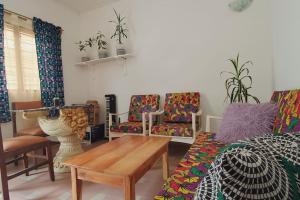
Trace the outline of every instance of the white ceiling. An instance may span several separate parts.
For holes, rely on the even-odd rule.
[[[116,1],[119,1],[117,0],[53,0],[59,3],[63,4],[66,6],[79,13],[82,13],[87,12],[96,8],[98,8],[100,7]]]

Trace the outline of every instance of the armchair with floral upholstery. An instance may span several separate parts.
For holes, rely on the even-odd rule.
[[[150,136],[157,136],[172,137],[172,141],[182,142],[192,144],[196,137],[196,133],[200,131],[201,125],[200,95],[200,92],[188,92],[186,93],[170,93],[166,94],[165,102],[163,111],[155,112],[150,113],[149,118],[149,124]],[[156,125],[153,125],[154,116],[161,116],[162,122]]]
[[[117,114],[110,113],[109,116],[109,138],[110,142],[114,137],[120,137],[126,134],[133,135],[131,134],[138,135],[144,135],[144,136],[148,134],[148,122],[149,118],[148,114],[151,112],[155,112],[160,109],[159,108],[159,104],[160,96],[158,95],[132,95],[129,108],[129,112]],[[128,120],[127,122],[117,123],[113,123],[113,119],[112,121],[113,116],[117,116],[126,115],[124,114],[128,114]]]

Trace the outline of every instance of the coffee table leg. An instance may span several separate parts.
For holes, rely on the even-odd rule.
[[[78,179],[77,173],[77,169],[73,167],[71,167],[71,173],[72,189],[72,199],[75,200],[82,200],[82,180]]]
[[[124,188],[125,196],[125,200],[135,200],[135,184],[134,180],[130,177],[125,177],[124,180]]]
[[[167,180],[167,179],[169,176],[169,169],[168,154],[168,148],[167,151],[163,154],[162,158],[163,164],[163,179],[166,180]]]

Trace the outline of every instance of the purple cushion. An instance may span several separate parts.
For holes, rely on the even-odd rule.
[[[272,133],[273,124],[278,109],[276,104],[269,103],[255,104],[246,104],[233,104],[229,105],[224,114],[220,126],[220,131],[216,135],[216,140],[226,143],[231,143],[243,139],[263,135],[268,133]]]

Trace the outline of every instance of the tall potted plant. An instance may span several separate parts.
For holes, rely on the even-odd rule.
[[[259,99],[251,94],[250,95],[249,91],[252,87],[252,77],[250,76],[250,72],[248,68],[247,69],[247,65],[253,65],[252,61],[247,61],[241,65],[239,63],[239,53],[236,58],[237,59],[229,59],[229,60],[232,65],[234,69],[233,71],[225,71],[221,72],[221,75],[225,73],[226,74],[230,76],[225,80],[225,86],[227,94],[225,101],[229,101],[231,103],[246,103],[250,100],[248,99],[253,99],[256,103],[260,103]]]
[[[117,44],[118,44],[116,49],[117,53],[117,55],[122,55],[126,53],[126,51],[123,43],[123,39],[127,38],[127,34],[128,30],[126,27],[126,23],[124,22],[125,18],[126,17],[122,17],[120,14],[119,15],[115,9],[114,8],[114,12],[116,16],[116,20],[115,20],[108,21],[114,24],[115,24],[115,31],[111,37],[112,40],[113,38],[117,40]]]

